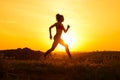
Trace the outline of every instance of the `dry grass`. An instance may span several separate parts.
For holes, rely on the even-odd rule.
[[[7,80],[120,80],[120,60],[118,59],[114,60],[116,59],[111,60],[113,59],[108,60],[108,56],[107,58],[105,54],[104,57],[102,53],[102,55],[98,55],[96,52],[95,54],[89,53],[82,54],[82,53],[80,54],[74,54],[72,59],[70,59],[66,56],[68,55],[54,55],[50,56],[46,59],[45,59],[42,57],[41,56],[39,60],[18,60],[12,59],[10,60],[2,58],[1,59],[0,63],[1,67],[0,68],[2,74],[3,72],[3,78],[0,79]],[[110,58],[110,55],[109,56]]]

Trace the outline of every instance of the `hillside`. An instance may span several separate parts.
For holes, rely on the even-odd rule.
[[[103,51],[87,52],[83,52],[71,53],[73,57],[74,58],[69,59],[66,53],[62,53],[56,52],[51,53],[51,55],[46,58],[42,57],[44,53],[40,51],[35,51],[28,48],[22,48],[24,49],[19,48],[17,49],[5,50],[1,50],[0,53],[0,80],[2,79],[3,80],[120,80],[120,52],[118,51]]]
[[[0,55],[5,59],[12,59],[21,60],[25,60],[29,59],[27,60],[32,59],[39,59],[41,55],[42,57],[43,53],[44,52],[39,51],[35,51],[30,49],[31,48],[22,48],[24,49],[19,48],[18,49],[4,50],[0,50]]]

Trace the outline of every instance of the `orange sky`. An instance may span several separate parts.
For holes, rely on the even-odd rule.
[[[71,38],[75,38],[75,40],[74,44],[70,47],[71,51],[85,51],[106,50],[120,50],[120,0],[58,0],[8,0],[1,0],[0,3],[0,49],[8,49],[28,47],[32,49],[38,50],[45,51],[51,47],[53,41],[49,39],[49,34],[48,30],[49,26],[56,22],[55,17],[56,14],[59,13],[64,15],[65,19],[64,23],[63,23],[66,29],[66,25],[69,24],[71,27],[66,36],[71,36]],[[60,46],[55,50],[60,50],[59,48]],[[51,30],[55,31],[55,29]]]

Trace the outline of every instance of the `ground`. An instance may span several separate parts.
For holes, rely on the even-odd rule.
[[[45,58],[42,56],[40,56],[40,58],[36,60],[34,59],[26,59],[26,60],[11,58],[1,58],[0,62],[1,68],[0,66],[1,79],[6,80],[120,80],[120,57],[119,59],[120,54],[119,54],[115,52],[107,52],[109,53],[103,52],[90,52],[88,53],[74,53],[72,54],[73,58],[69,59],[67,55],[67,54],[62,55],[55,53],[51,55],[46,58]]]

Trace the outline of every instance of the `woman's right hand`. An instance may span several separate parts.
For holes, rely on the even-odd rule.
[[[50,35],[50,39],[52,40],[52,35]]]

